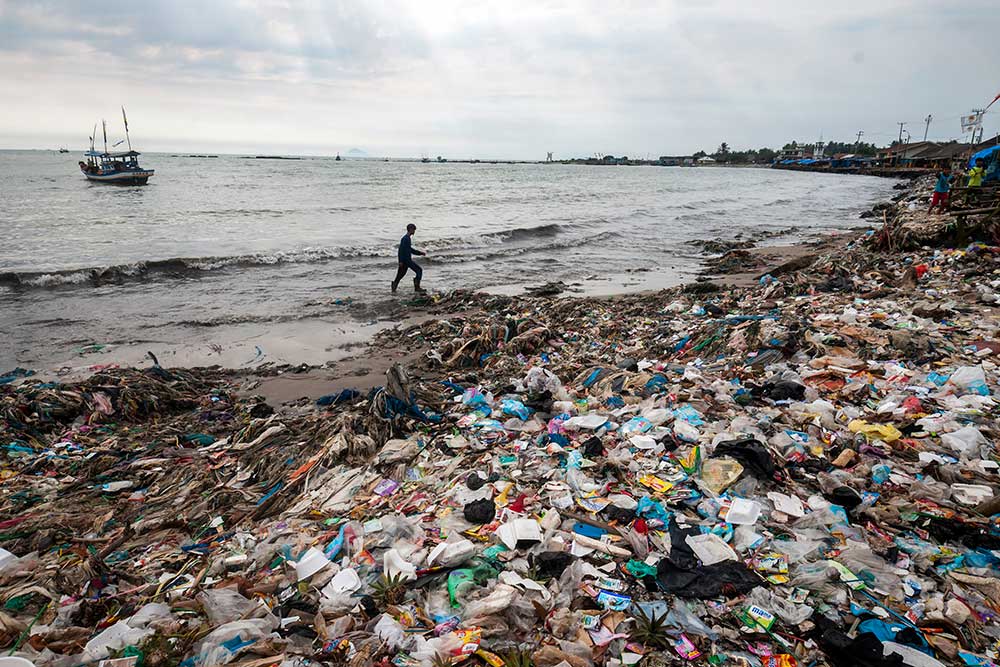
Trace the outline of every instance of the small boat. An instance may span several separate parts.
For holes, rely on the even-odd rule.
[[[111,153],[105,152],[89,151],[84,155],[89,159],[79,162],[80,170],[88,180],[115,184],[136,185],[145,185],[150,177],[154,175],[154,169],[143,169],[138,162],[139,151],[130,151]]]
[[[128,130],[128,124],[124,108],[122,110],[126,139],[129,150],[121,152],[109,152],[107,146],[107,136],[106,121],[102,121],[104,140],[104,152],[95,151],[96,125],[93,133],[90,137],[90,151],[85,153],[86,162],[80,160],[79,165],[81,171],[88,180],[113,184],[134,185],[145,185],[150,177],[154,175],[154,169],[143,169],[138,162],[139,152],[132,150]],[[119,141],[117,145],[124,142]]]
[[[57,151],[61,154],[69,153],[71,151],[65,147],[60,147]]]

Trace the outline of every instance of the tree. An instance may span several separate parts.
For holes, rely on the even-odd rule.
[[[725,142],[722,142],[719,147],[717,151],[717,155],[724,157],[730,153],[729,145]]]
[[[757,151],[757,162],[762,163],[769,163],[773,162],[777,155],[777,152],[772,149],[764,147]]]
[[[692,158],[696,160],[707,156],[706,152],[702,150],[699,150],[692,155]]]

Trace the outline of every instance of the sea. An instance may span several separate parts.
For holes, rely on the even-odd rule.
[[[831,231],[868,226],[858,214],[891,194],[893,180],[748,168],[462,163],[327,158],[261,159],[250,156],[201,157],[151,153],[142,155],[142,165],[157,171],[146,187],[88,183],[76,167],[81,155],[48,151],[0,151],[0,373],[13,367],[65,369],[144,361],[152,350],[161,363],[245,366],[266,363],[318,363],[342,356],[385,322],[385,315],[413,296],[409,275],[394,296],[388,288],[396,268],[396,247],[409,222],[418,226],[412,246],[425,251],[423,286],[435,293],[462,287],[516,293],[527,287],[560,280],[583,294],[615,293],[674,285],[696,277],[706,256],[698,244],[707,240],[753,239],[763,244],[786,244]]]

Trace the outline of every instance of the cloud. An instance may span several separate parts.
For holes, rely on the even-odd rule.
[[[987,63],[1000,61],[995,9],[985,0],[970,0],[960,5],[938,1],[838,2],[818,10],[813,3],[789,2],[462,2],[225,0],[139,3],[111,0],[100,3],[0,0],[0,82],[9,99],[0,112],[0,147],[78,141],[94,118],[114,116],[120,103],[128,107],[135,137],[149,150],[292,150],[327,153],[359,145],[373,154],[525,157],[610,152],[636,154],[683,153],[727,142],[736,147],[783,143],[790,139],[845,138],[864,128],[867,138],[885,142],[895,135],[896,121],[936,117],[930,136],[944,138],[958,135],[958,115],[994,96],[1000,80],[989,80]]]

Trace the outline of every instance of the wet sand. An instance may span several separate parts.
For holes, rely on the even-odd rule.
[[[374,334],[385,329],[410,327],[431,319],[458,319],[469,312],[421,312],[421,306],[414,306],[414,316],[401,321],[381,323],[367,344],[353,349],[352,353],[329,363],[325,367],[294,370],[263,376],[254,376],[244,387],[245,393],[260,395],[273,407],[292,402],[314,401],[322,396],[337,393],[343,389],[353,389],[364,392],[383,384],[385,371],[397,361],[405,365],[425,354],[429,348],[421,345],[416,351],[404,352],[380,345]],[[857,234],[839,233],[795,244],[748,248],[749,261],[745,262],[746,270],[721,274],[704,274],[697,282],[711,282],[721,287],[743,287],[755,284],[764,273],[781,273],[782,266],[795,266],[802,262],[807,263],[817,256],[846,245]],[[571,290],[553,298],[592,298],[600,300],[612,300],[630,295],[650,295],[683,283],[675,282],[653,289],[630,290],[616,279],[617,291],[605,292],[603,288],[611,285],[593,285],[589,281],[569,284]],[[488,292],[495,294],[521,295],[523,291],[498,288]],[[316,341],[311,341],[310,348],[320,347]]]

